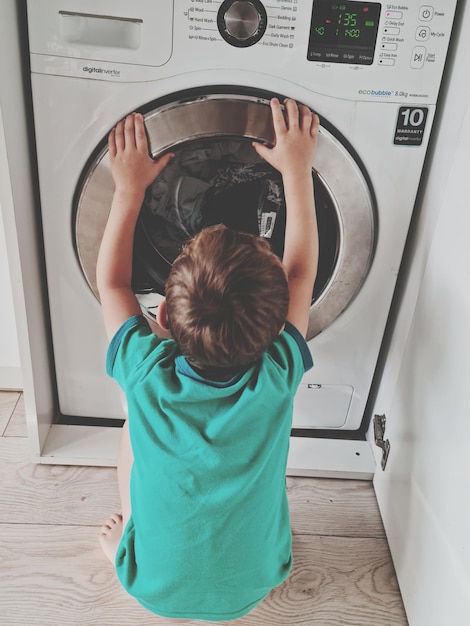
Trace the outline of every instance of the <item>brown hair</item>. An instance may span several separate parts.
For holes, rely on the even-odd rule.
[[[221,224],[205,228],[187,243],[172,266],[166,286],[167,313],[170,328],[183,353],[191,364],[200,369],[227,368],[249,364],[258,359],[278,334],[286,319],[289,298],[287,281],[281,261],[270,249],[269,244],[259,237],[231,230]]]

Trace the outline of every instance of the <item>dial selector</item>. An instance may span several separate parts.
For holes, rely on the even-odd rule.
[[[258,0],[225,0],[219,8],[217,19],[218,28],[223,38],[230,44],[236,47],[248,47],[259,41],[266,31],[267,23],[267,16],[266,11],[262,3]]]

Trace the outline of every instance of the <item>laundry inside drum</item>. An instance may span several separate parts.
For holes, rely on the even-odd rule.
[[[148,188],[136,229],[134,245],[133,288],[137,294],[154,293],[164,295],[164,286],[172,264],[180,252],[184,243],[202,229],[211,225],[222,223],[231,228],[263,237],[268,241],[274,253],[283,259],[286,210],[281,175],[257,155],[248,139],[232,139],[207,139],[181,146],[174,151],[175,155],[163,172]],[[320,253],[318,273],[312,296],[312,302],[319,298],[330,280],[337,260],[339,244],[339,224],[334,204],[320,178],[315,173],[315,196],[320,244]]]

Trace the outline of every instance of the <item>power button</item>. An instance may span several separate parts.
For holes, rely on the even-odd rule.
[[[432,6],[424,5],[420,7],[419,14],[419,19],[422,21],[431,21],[434,15],[434,9]]]

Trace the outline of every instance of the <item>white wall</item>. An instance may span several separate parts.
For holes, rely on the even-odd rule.
[[[5,233],[0,204],[0,321],[0,389],[22,389],[22,381],[20,359],[18,344],[17,330],[13,305],[13,300],[9,266],[6,248]],[[0,143],[4,141],[3,132],[0,132]],[[0,131],[3,131],[3,127],[0,115]]]
[[[22,375],[20,363],[20,355],[15,316],[11,277],[15,273],[9,265],[7,250],[7,237],[11,238],[15,236],[11,231],[7,217],[7,210],[11,203],[11,187],[9,175],[10,170],[8,160],[4,127],[2,90],[13,91],[12,85],[16,68],[14,61],[15,51],[14,35],[8,39],[5,30],[16,31],[15,22],[12,18],[13,1],[8,0],[8,4],[2,4],[0,11],[0,76],[4,85],[0,92],[0,389],[22,389]],[[17,104],[16,111],[20,109]]]
[[[416,236],[412,242],[412,255],[406,268],[407,278],[404,295],[374,412],[386,414],[391,451],[385,473],[379,470],[374,481],[409,620],[410,626],[460,626],[470,622],[470,504],[469,489],[470,465],[470,83],[468,79],[470,3],[460,13],[456,53],[453,59],[434,148],[431,158]]]

